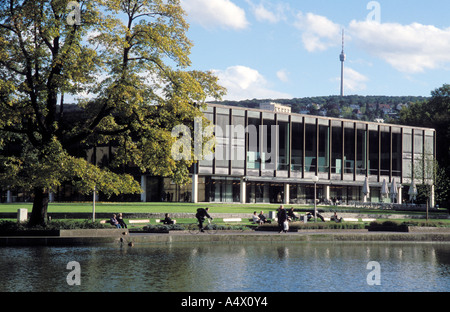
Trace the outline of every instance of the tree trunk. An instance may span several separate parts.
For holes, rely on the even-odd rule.
[[[36,188],[34,191],[34,197],[33,206],[29,223],[30,226],[41,225],[45,225],[47,220],[47,212],[49,200],[49,194],[44,189],[40,188]]]

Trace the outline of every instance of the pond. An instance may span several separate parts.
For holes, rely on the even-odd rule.
[[[210,292],[448,292],[450,288],[450,243],[410,243],[312,242],[284,243],[258,242],[254,243],[190,243],[138,245],[133,247],[116,245],[93,247],[0,247],[0,271],[2,275],[1,292]]]

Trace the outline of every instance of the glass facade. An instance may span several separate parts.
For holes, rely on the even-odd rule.
[[[369,201],[382,201],[381,188],[383,180],[390,184],[394,178],[398,184],[409,185],[416,169],[429,167],[435,154],[435,131],[431,129],[419,129],[404,126],[284,113],[217,105],[210,105],[205,113],[207,118],[216,125],[216,152],[212,160],[203,160],[199,162],[199,175],[205,177],[204,194],[205,201],[218,202],[278,203],[307,203],[312,201],[314,185],[312,181],[312,176],[318,176],[320,181],[317,185],[318,199],[349,202],[363,200],[362,183],[367,176],[372,184]]]

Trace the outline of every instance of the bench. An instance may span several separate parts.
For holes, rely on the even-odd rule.
[[[227,223],[225,222],[242,222],[242,218],[225,218],[224,217],[223,222]]]
[[[372,222],[376,221],[376,219],[370,218],[363,218],[362,221],[365,222]]]
[[[141,219],[139,220],[129,220],[127,221],[131,224],[139,224],[146,223],[150,223],[150,220],[148,219]]]
[[[343,218],[342,221],[347,222],[357,222],[360,220],[357,218]]]
[[[164,221],[160,219],[155,219],[155,222],[157,223],[161,223]],[[176,220],[172,220],[174,225],[175,223],[176,225]]]
[[[345,222],[359,222],[359,219],[357,218],[342,218],[342,221]],[[331,217],[324,217],[324,221],[334,221],[336,220],[329,218]]]
[[[150,223],[150,220],[148,219],[144,219],[140,220],[128,220],[128,223],[131,224],[143,224]],[[110,223],[110,220],[101,220],[100,223],[103,224]]]

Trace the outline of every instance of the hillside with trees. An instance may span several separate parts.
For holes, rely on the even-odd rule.
[[[428,101],[428,97],[406,96],[368,96],[351,95],[343,97],[337,96],[326,96],[288,99],[258,99],[239,101],[231,101],[211,102],[218,104],[243,107],[252,108],[258,108],[262,102],[274,102],[290,106],[293,113],[317,115],[331,117],[337,117],[349,119],[368,121],[374,121],[378,119],[382,119],[387,122],[395,122],[398,118],[400,110],[404,107],[409,107],[412,103]]]

